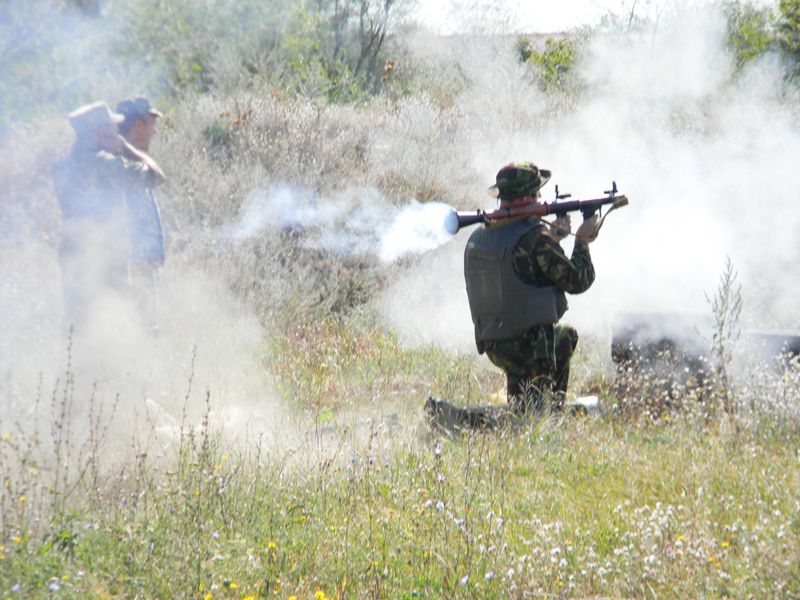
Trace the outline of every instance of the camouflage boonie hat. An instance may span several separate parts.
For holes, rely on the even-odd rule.
[[[116,126],[124,120],[124,116],[113,112],[111,110],[105,102],[99,101],[79,108],[69,114],[68,118],[72,127],[78,135],[85,135],[97,130],[100,126],[108,124]]]
[[[512,200],[519,197],[527,196],[541,189],[549,180],[552,174],[550,170],[540,169],[533,162],[510,163],[499,170],[496,176],[496,184],[488,189],[492,196],[497,197],[501,200]]]

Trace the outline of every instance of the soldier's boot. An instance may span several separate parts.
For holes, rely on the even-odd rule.
[[[484,406],[475,406],[464,409],[467,416],[467,424],[470,429],[481,431],[488,431],[495,430],[508,424],[515,416],[507,405],[488,405]]]
[[[469,417],[467,411],[448,402],[429,396],[425,403],[424,410],[430,425],[433,430],[443,433],[451,437],[464,429],[468,424]]]
[[[425,412],[428,417],[432,428],[451,436],[456,433],[466,430],[485,431],[493,430],[508,424],[515,416],[507,406],[476,406],[465,408],[458,407],[448,402],[429,397],[425,404]]]

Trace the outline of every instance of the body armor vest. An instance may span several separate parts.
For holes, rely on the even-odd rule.
[[[534,326],[555,324],[568,308],[565,293],[552,286],[536,286],[524,283],[514,271],[513,250],[523,235],[539,226],[539,218],[531,218],[496,228],[481,227],[470,236],[465,251],[465,274],[467,293],[479,351],[482,351],[485,342],[507,340],[521,336]]]

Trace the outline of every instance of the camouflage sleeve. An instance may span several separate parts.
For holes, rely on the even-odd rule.
[[[560,290],[573,294],[578,294],[587,290],[593,282],[595,275],[587,243],[576,240],[571,259],[568,259],[560,245],[546,233],[544,226],[532,230],[521,238],[513,251],[514,269],[518,276],[526,283],[537,286],[553,285]]]
[[[97,154],[100,164],[99,168],[102,169],[103,176],[112,181],[115,181],[125,187],[142,188],[154,187],[155,177],[155,173],[142,162],[128,160],[122,157],[106,152],[101,152]]]
[[[575,241],[572,257],[568,259],[559,244],[547,235],[540,235],[535,248],[536,262],[543,275],[558,289],[571,294],[580,294],[589,289],[595,279],[595,273],[587,243],[579,240]]]

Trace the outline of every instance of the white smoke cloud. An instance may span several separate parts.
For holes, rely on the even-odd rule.
[[[451,155],[462,171],[477,174],[471,193],[473,207],[492,208],[484,193],[500,166],[513,160],[531,160],[555,173],[543,196],[550,201],[554,183],[577,198],[598,197],[614,178],[632,203],[611,216],[591,248],[598,279],[585,295],[572,297],[566,318],[583,332],[606,336],[615,314],[655,311],[709,314],[706,295],[714,292],[728,255],[740,274],[745,303],[744,326],[797,328],[798,318],[790,300],[800,294],[800,283],[794,275],[800,252],[796,232],[800,223],[795,191],[800,183],[795,157],[800,155],[800,130],[778,60],[768,56],[737,76],[726,46],[724,22],[711,6],[701,12],[665,11],[649,31],[594,36],[578,69],[585,88],[575,104],[554,110],[518,66],[512,47],[482,46],[480,40],[470,40],[462,67],[472,81],[450,111],[459,115],[452,145],[436,149]],[[440,270],[441,253],[404,274],[386,293],[385,314],[408,343],[452,346],[455,340],[470,340],[471,326],[462,280],[453,276],[466,236],[458,236],[443,252],[454,254]],[[421,281],[452,281],[432,298],[417,294]],[[452,178],[453,188],[462,191],[462,181]],[[401,307],[414,303],[413,316]],[[470,341],[458,347],[471,352]],[[428,278],[425,267],[438,271]],[[454,325],[441,331],[443,321]]]
[[[383,235],[380,242],[379,257],[385,262],[390,262],[409,253],[419,254],[436,248],[449,241],[453,236],[445,230],[445,220],[454,208],[440,202],[425,203],[413,202],[398,213]]]
[[[87,436],[91,398],[103,409],[109,430],[109,448],[124,453],[137,434],[146,441],[150,425],[177,424],[178,428],[160,431],[151,450],[175,448],[181,427],[192,428],[201,424],[205,411],[210,408],[210,425],[234,442],[281,436],[281,411],[260,363],[262,332],[259,322],[222,284],[190,265],[169,261],[161,273],[158,335],[152,332],[128,295],[97,286],[86,324],[69,336],[63,310],[61,282],[53,250],[45,245],[31,243],[25,248],[0,246],[0,427],[3,432],[45,433],[60,410],[60,404],[69,396],[69,410],[61,425],[73,428],[75,443]],[[116,415],[111,421],[111,406],[117,403]],[[158,417],[147,419],[155,406]],[[69,371],[72,383],[66,386]]]
[[[229,229],[228,237],[238,242],[270,228],[292,229],[303,232],[303,243],[308,247],[322,249],[342,255],[373,254],[384,263],[391,263],[407,255],[420,254],[441,246],[453,237],[445,230],[445,218],[453,209],[449,205],[439,202],[421,203],[413,199],[402,208],[392,204],[375,190],[368,188],[350,189],[332,198],[322,198],[305,189],[279,185],[265,192],[261,191],[251,194],[238,222]]]
[[[427,99],[421,94],[393,101],[389,108],[336,109],[354,121],[375,117],[365,146],[366,168],[430,190],[446,191],[459,208],[494,208],[485,192],[499,167],[513,160],[532,160],[555,171],[554,179],[544,191],[547,200],[555,183],[578,198],[595,197],[615,179],[632,204],[611,216],[592,251],[599,277],[590,292],[572,299],[567,319],[585,333],[605,334],[615,314],[638,311],[708,312],[704,293],[713,292],[727,255],[741,272],[747,323],[762,327],[798,327],[794,302],[800,284],[794,275],[798,261],[796,193],[800,183],[795,159],[800,153],[800,126],[786,94],[780,62],[768,56],[737,76],[725,45],[723,21],[710,9],[690,15],[666,14],[649,30],[595,36],[577,70],[586,88],[575,102],[557,106],[537,86],[528,67],[520,64],[511,39],[442,39],[411,44],[416,58],[436,65],[443,58],[459,61],[455,69],[430,69],[443,88],[442,98]],[[280,185],[250,194],[238,220],[218,235],[231,244],[281,227],[301,231],[303,244],[343,254],[371,254],[392,266],[392,279],[378,303],[387,320],[408,345],[432,344],[467,352],[475,352],[463,278],[463,251],[469,231],[450,237],[442,229],[446,205],[411,199],[399,207],[371,187],[353,187],[333,194]],[[231,401],[222,422],[232,423],[246,412],[269,415],[274,403],[257,362],[261,330],[257,320],[206,273],[201,275],[190,265],[168,263],[162,282],[166,310],[160,339],[151,340],[137,327],[135,315],[108,303],[98,316],[99,334],[75,341],[76,365],[82,367],[84,386],[96,379],[104,396],[122,391],[129,408],[140,408],[148,398],[174,419],[181,411],[193,348],[197,347],[194,390]],[[46,391],[65,364],[65,341],[61,327],[59,276],[53,240],[4,246],[0,272],[0,370],[6,403],[3,414],[14,414],[34,392],[41,371]],[[123,77],[97,97],[113,98],[141,88]],[[3,178],[18,186],[26,170],[9,168]],[[8,166],[26,152],[9,146],[2,151]]]

